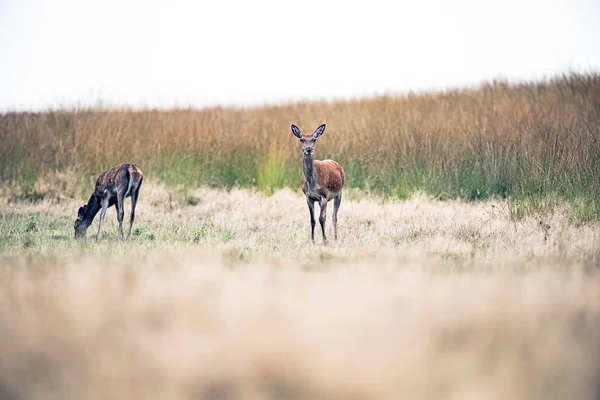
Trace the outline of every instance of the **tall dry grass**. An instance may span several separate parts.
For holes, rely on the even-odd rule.
[[[582,203],[581,219],[597,219],[600,213],[600,73],[566,75],[540,82],[513,84],[496,81],[473,88],[426,94],[344,101],[294,104],[253,108],[177,109],[164,111],[101,110],[97,109],[59,110],[36,113],[8,113],[0,116],[0,178],[3,183],[17,183],[23,188],[25,197],[44,196],[33,191],[35,181],[53,171],[75,170],[89,189],[91,178],[114,164],[125,161],[137,163],[151,177],[173,185],[253,186],[269,191],[280,187],[298,185],[301,172],[301,161],[297,142],[290,133],[289,125],[294,122],[304,130],[311,130],[325,121],[329,127],[316,149],[316,158],[334,158],[343,164],[348,176],[347,185],[405,198],[416,190],[423,190],[440,198],[456,197],[471,200],[495,196],[531,200],[537,209],[550,206],[558,199]]]

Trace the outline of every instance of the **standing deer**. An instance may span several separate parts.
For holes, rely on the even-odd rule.
[[[107,209],[116,204],[117,208],[117,217],[119,225],[119,239],[124,240],[123,226],[124,210],[124,201],[126,197],[131,197],[131,210],[129,230],[127,238],[129,240],[135,215],[135,209],[143,179],[142,171],[134,164],[129,164],[125,163],[116,166],[100,174],[96,182],[95,189],[90,198],[87,204],[79,208],[77,218],[74,225],[75,233],[75,238],[79,238],[84,237],[87,229],[92,223],[97,213],[101,210],[99,225],[97,236],[97,240],[100,238],[103,222]]]
[[[310,215],[312,241],[314,242],[315,219],[314,214],[314,203],[318,202],[320,206],[320,214],[319,221],[322,229],[323,239],[326,244],[327,242],[325,231],[326,214],[327,204],[330,200],[334,199],[333,223],[335,240],[337,240],[337,215],[342,199],[342,189],[345,182],[345,174],[341,165],[335,161],[331,160],[313,160],[312,155],[317,138],[324,134],[326,126],[325,124],[320,125],[313,134],[306,135],[301,133],[298,127],[292,124],[291,126],[292,134],[300,140],[301,144],[301,148],[304,154],[303,159],[302,189],[306,197]]]

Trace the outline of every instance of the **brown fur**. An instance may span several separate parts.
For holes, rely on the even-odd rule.
[[[87,229],[91,224],[97,213],[102,209],[97,237],[100,238],[103,220],[107,209],[113,205],[117,205],[117,217],[119,224],[119,238],[124,239],[123,227],[124,209],[124,199],[131,196],[131,210],[129,232],[127,237],[129,239],[135,215],[135,209],[143,179],[143,172],[134,164],[123,163],[116,166],[100,174],[97,179],[95,189],[86,205],[80,207],[75,225],[75,238],[84,236]]]
[[[329,192],[340,193],[345,183],[345,173],[342,166],[334,160],[313,160],[313,167],[317,183],[320,188],[322,195],[330,201]],[[302,189],[305,195],[306,195],[308,189],[305,185],[304,174],[302,177]]]
[[[129,178],[133,179],[134,185],[140,182],[143,178],[143,172],[134,164],[123,163],[103,172],[98,176],[94,193],[98,196],[102,196],[105,190],[122,185],[129,185],[126,170],[129,174]]]
[[[345,182],[345,173],[340,164],[332,160],[325,160],[321,161],[312,159],[312,155],[317,138],[321,136],[325,130],[325,123],[317,128],[314,134],[308,135],[302,134],[296,126],[292,124],[292,132],[301,142],[304,155],[303,165],[302,190],[306,197],[310,214],[311,230],[311,236],[314,243],[314,230],[315,226],[314,209],[314,203],[318,202],[321,209],[319,220],[322,230],[323,238],[326,243],[327,239],[325,233],[326,211],[328,201],[334,200],[333,222],[335,239],[337,240],[337,215],[342,199],[342,189]]]

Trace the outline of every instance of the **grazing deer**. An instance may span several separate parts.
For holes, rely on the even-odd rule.
[[[116,204],[117,208],[117,217],[119,225],[119,239],[124,240],[123,226],[124,210],[124,201],[126,197],[131,197],[131,210],[129,230],[127,240],[130,237],[135,215],[135,209],[143,179],[142,171],[134,164],[129,164],[125,163],[116,166],[100,174],[96,182],[95,189],[90,198],[87,204],[79,208],[77,218],[74,225],[75,233],[75,238],[79,238],[84,237],[87,229],[92,223],[97,213],[101,210],[99,225],[97,236],[97,241],[100,237],[103,221],[108,208]]]
[[[312,155],[317,138],[324,134],[326,126],[325,124],[320,125],[313,134],[306,135],[301,133],[298,127],[292,124],[291,128],[293,135],[299,139],[302,145],[301,147],[304,154],[303,163],[302,189],[306,197],[310,214],[311,230],[311,236],[314,244],[315,217],[314,216],[314,203],[318,202],[320,206],[320,214],[319,221],[322,229],[323,239],[326,244],[327,240],[325,232],[326,212],[327,204],[330,200],[334,199],[333,223],[335,240],[337,240],[337,215],[342,199],[342,189],[345,182],[345,174],[341,165],[335,161],[331,160],[313,160]]]

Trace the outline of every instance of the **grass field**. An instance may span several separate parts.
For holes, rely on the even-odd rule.
[[[290,124],[295,123],[304,131],[311,131],[324,122],[328,127],[316,150],[316,158],[332,158],[342,163],[348,175],[347,186],[402,199],[420,190],[441,199],[478,200],[493,197],[506,198],[528,205],[529,211],[549,211],[566,201],[579,206],[574,217],[583,221],[600,219],[600,73],[566,75],[539,82],[511,84],[501,81],[486,83],[474,88],[435,93],[320,103],[306,103],[238,109],[228,108],[157,110],[104,110],[100,109],[58,110],[39,113],[9,113],[0,115],[0,182],[20,189],[15,192],[19,198],[36,199],[53,194],[39,187],[40,182],[57,173],[74,173],[80,188],[79,196],[90,190],[98,173],[123,161],[136,162],[147,175],[172,187],[181,187],[183,191],[203,185],[215,187],[252,187],[268,193],[283,187],[297,187],[301,174],[298,141],[291,135]]]
[[[418,194],[405,201],[388,201],[356,191],[349,191],[339,215],[340,241],[310,244],[307,205],[298,191],[281,190],[269,197],[257,191],[205,189],[190,191],[196,205],[181,205],[172,189],[149,182],[142,191],[132,241],[118,243],[115,210],[109,211],[102,241],[93,240],[97,220],[83,242],[72,241],[72,226],[79,201],[16,203],[3,199],[0,228],[0,394],[3,399],[95,398],[236,399],[391,399],[400,398],[513,399],[560,398],[595,399],[599,395],[600,361],[600,224],[572,222],[565,208],[543,218],[514,218],[507,200],[476,202],[440,201]]]
[[[240,109],[168,110],[58,110],[39,113],[4,113],[0,120],[0,399],[322,399],[599,399],[600,390],[600,74],[572,74],[535,83],[488,82],[479,87],[428,94]],[[314,245],[310,240],[308,209],[299,187],[302,155],[289,129],[292,122],[309,132],[325,121],[329,127],[316,147],[315,159],[334,158],[343,164],[348,178],[339,215],[339,241],[323,245],[318,228]],[[117,242],[116,212],[109,209],[101,241],[96,241],[97,218],[84,240],[73,241],[73,222],[100,172],[121,162],[135,162],[145,173],[131,242]],[[331,206],[326,228],[332,239]]]

